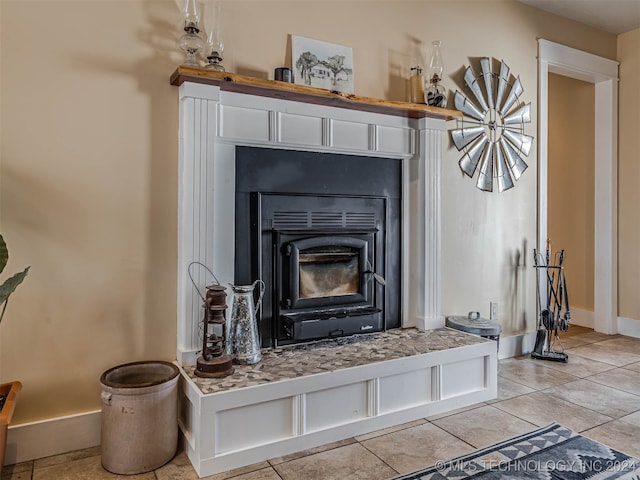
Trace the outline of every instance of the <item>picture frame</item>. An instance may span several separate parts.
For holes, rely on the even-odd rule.
[[[292,35],[292,65],[294,84],[309,86],[333,91],[354,94],[353,75],[353,55],[351,47],[326,42],[299,36]]]

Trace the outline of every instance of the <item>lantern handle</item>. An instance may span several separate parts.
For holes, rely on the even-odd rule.
[[[217,285],[221,285],[219,281],[213,272],[205,265],[198,261],[194,261],[189,264],[187,269],[189,277],[195,289],[202,300],[206,303],[205,297],[202,294],[193,278],[191,271],[191,267],[194,265],[198,265],[204,268],[214,278]]]

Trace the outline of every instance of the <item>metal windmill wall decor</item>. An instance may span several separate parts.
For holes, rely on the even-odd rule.
[[[524,92],[519,76],[512,80],[509,68],[504,61],[500,62],[499,73],[492,73],[492,62],[489,57],[480,59],[481,73],[477,75],[470,66],[465,67],[464,82],[472,94],[476,103],[459,91],[455,92],[454,100],[455,108],[464,114],[465,118],[458,122],[457,128],[451,131],[451,137],[457,149],[465,153],[458,162],[462,172],[472,179],[478,170],[476,185],[482,191],[493,191],[494,178],[496,179],[499,193],[510,189],[528,167],[522,156],[528,156],[533,142],[533,137],[524,133],[524,124],[531,122],[531,103],[521,104],[518,99]]]

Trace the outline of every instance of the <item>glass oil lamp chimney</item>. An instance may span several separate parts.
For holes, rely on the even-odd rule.
[[[195,373],[199,377],[216,378],[225,377],[233,373],[232,359],[227,353],[227,327],[226,312],[227,306],[226,301],[227,295],[223,286],[216,284],[207,287],[204,305],[202,356],[197,359]]]
[[[197,67],[201,66],[197,56],[203,50],[204,43],[200,35],[200,31],[199,27],[200,17],[196,0],[185,0],[183,13],[184,19],[184,34],[180,37],[179,44],[179,48],[184,51],[186,56],[183,65]]]
[[[205,28],[207,35],[206,57],[207,61],[205,68],[211,70],[224,72],[225,68],[220,63],[223,59],[222,54],[224,47],[222,32],[221,11],[221,2],[218,0],[208,2],[205,8]]]
[[[429,84],[426,89],[426,101],[427,105],[445,108],[447,101],[445,89],[439,84],[442,80],[443,68],[443,63],[441,51],[441,41],[432,41],[432,51],[428,66]]]

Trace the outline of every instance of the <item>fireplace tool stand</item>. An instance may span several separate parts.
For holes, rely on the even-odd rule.
[[[537,334],[534,349],[531,354],[532,358],[551,361],[568,362],[568,355],[564,352],[564,348],[559,338],[558,331],[568,331],[571,316],[570,312],[568,294],[563,264],[565,253],[564,249],[554,254],[552,263],[548,241],[544,257],[534,249],[534,266],[546,281],[546,291],[544,297],[540,293],[541,278],[536,278],[536,289],[539,302],[539,318]]]

